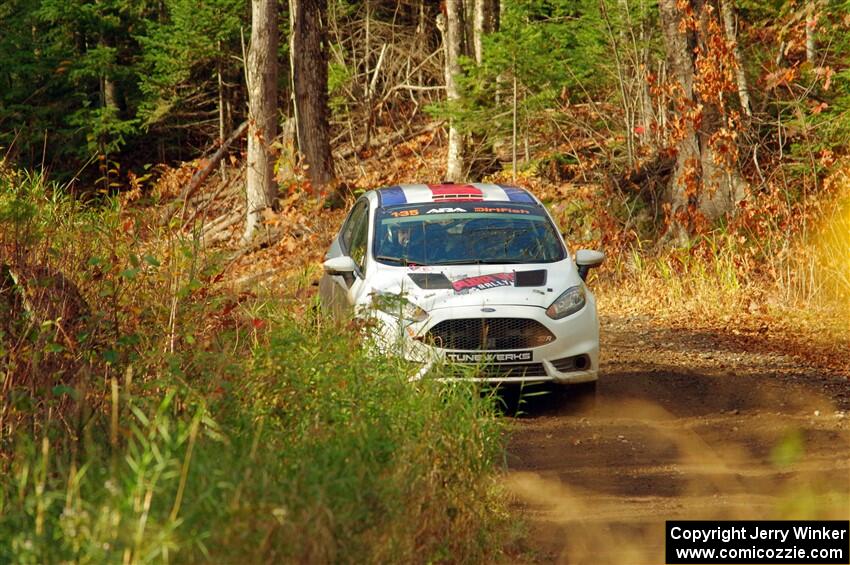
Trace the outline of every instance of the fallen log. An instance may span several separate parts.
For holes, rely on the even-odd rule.
[[[405,142],[421,135],[438,129],[444,125],[444,121],[438,121],[413,131],[396,132],[371,139],[367,147],[362,147],[356,148],[349,146],[344,149],[337,151],[334,155],[336,159],[345,159],[352,156],[360,150],[392,145]]]
[[[259,231],[255,237],[232,254],[223,270],[225,270],[236,261],[242,257],[264,248],[271,247],[280,241],[288,232],[280,227]]]
[[[230,237],[229,229],[243,219],[244,210],[238,210],[228,214],[226,214],[217,219],[206,229],[202,232],[201,237],[202,245],[206,247]]]
[[[619,176],[610,175],[609,180],[618,190],[624,191],[630,189],[636,189],[645,197],[648,191],[655,195],[666,185],[673,171],[676,162],[675,158],[667,155],[659,154],[655,158],[644,163],[635,169]]]
[[[204,200],[196,205],[196,209],[192,215],[185,221],[181,230],[185,230],[199,215],[205,211],[207,207],[215,201],[238,180],[242,179],[241,170],[240,173],[232,176],[227,180],[221,184],[215,192]]]
[[[160,222],[161,226],[167,225],[179,207],[185,212],[186,204],[191,196],[193,195],[215,169],[220,161],[225,156],[230,145],[247,132],[248,122],[246,121],[237,127],[228,139],[224,141],[218,149],[207,162],[204,167],[200,168],[193,176],[177,200],[168,206]]]

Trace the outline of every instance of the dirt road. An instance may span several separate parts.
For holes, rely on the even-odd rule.
[[[608,317],[602,320],[603,358],[596,411],[586,414],[573,414],[570,403],[540,401],[530,404],[527,417],[515,419],[508,450],[509,486],[529,530],[511,560],[551,563],[663,563],[664,521],[668,519],[847,519],[850,515],[850,380],[816,367],[803,367],[798,360],[781,352],[782,347],[732,333],[691,331],[662,325],[647,318]]]

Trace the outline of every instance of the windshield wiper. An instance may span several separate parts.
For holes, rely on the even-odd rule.
[[[408,258],[383,255],[374,256],[376,260],[381,261],[394,262],[404,266],[425,266],[430,264],[417,261],[413,261],[406,259]]]
[[[522,264],[528,262],[524,260],[514,260],[478,259],[468,258],[466,259],[462,259],[442,261],[434,264],[439,266],[450,265],[487,265],[510,264]]]
[[[529,262],[525,260],[504,260],[486,259],[484,260],[479,260],[478,264],[488,265],[503,264],[523,264]]]
[[[395,262],[405,266],[409,264],[406,258],[398,257],[383,255],[379,255],[374,258],[379,261]]]

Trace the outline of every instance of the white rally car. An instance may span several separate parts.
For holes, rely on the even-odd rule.
[[[562,384],[588,383],[583,387],[593,389],[598,375],[599,329],[595,299],[584,283],[588,270],[600,264],[605,256],[597,251],[581,250],[571,257],[558,230],[541,202],[524,189],[494,184],[410,184],[369,191],[357,200],[327,254],[319,290],[323,306],[376,320],[382,347],[422,364],[419,376],[425,376],[434,364],[445,363],[461,377],[502,383],[550,381]]]

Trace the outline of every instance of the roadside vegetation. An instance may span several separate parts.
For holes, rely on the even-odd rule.
[[[350,203],[364,190],[405,182],[472,181],[511,183],[527,188],[546,202],[571,247],[605,250],[607,263],[590,277],[604,317],[640,316],[742,336],[761,348],[763,339],[811,366],[850,375],[850,43],[848,2],[659,0],[655,2],[540,0],[355,1],[109,0],[11,0],[0,12],[0,562],[482,562],[501,556],[515,529],[502,483],[505,423],[494,400],[470,388],[408,383],[409,366],[368,353],[368,327],[321,316],[314,296],[322,258]]]
[[[311,300],[294,309],[273,296],[232,292],[214,285],[222,257],[199,251],[196,239],[156,233],[146,222],[146,211],[126,208],[118,198],[108,198],[95,207],[83,205],[40,177],[3,171],[0,205],[4,262],[2,365],[4,401],[0,409],[0,561],[14,563],[79,562],[328,562],[486,560],[496,551],[501,502],[494,487],[493,471],[501,457],[500,427],[490,402],[471,388],[408,383],[409,369],[396,360],[372,355],[357,330],[322,317]]]

